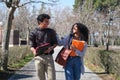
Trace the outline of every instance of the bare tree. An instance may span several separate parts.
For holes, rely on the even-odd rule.
[[[2,54],[1,69],[3,70],[7,70],[8,57],[9,49],[9,41],[11,28],[14,17],[14,14],[17,8],[20,7],[21,7],[27,4],[32,3],[41,3],[48,4],[52,5],[52,3],[46,3],[42,1],[27,0],[25,1],[29,1],[22,4],[20,4],[20,1],[22,0],[0,0],[0,2],[2,2],[6,4],[6,6],[8,9],[7,21],[4,29],[4,33],[2,43]]]
[[[75,22],[75,17],[74,17],[72,9],[71,9],[67,7],[63,8],[63,9],[59,7],[60,8],[55,8],[57,9],[53,11],[53,15],[55,15],[51,17],[53,17],[51,21],[53,22],[51,22],[53,27],[54,27],[57,33],[60,37],[63,37],[70,33],[70,30],[72,26],[76,21]]]
[[[19,30],[20,34],[20,39],[24,39],[27,40],[27,45],[29,41],[28,37],[30,30],[31,24],[30,26],[31,22],[32,22],[30,16],[31,18],[32,13],[30,13],[29,9],[25,6],[20,8],[19,8],[17,12],[16,18],[14,19],[13,24],[14,25],[16,30]],[[35,16],[34,15],[34,17],[35,17]],[[35,23],[35,22],[34,21],[34,23]]]
[[[106,50],[109,50],[109,44],[112,44],[113,45],[116,39],[115,37],[117,34],[117,37],[120,32],[119,30],[118,32],[119,27],[119,23],[120,19],[119,21],[120,16],[118,15],[120,10],[119,7],[120,9],[120,6],[119,6],[115,9],[113,9],[113,13],[110,15],[109,15],[112,11],[108,12],[108,10],[103,10],[103,12],[101,12],[97,10],[93,10],[92,6],[93,2],[94,1],[86,0],[87,1],[83,1],[82,5],[79,5],[77,11],[75,11],[76,20],[77,20],[85,24],[89,27],[90,33],[91,36],[92,34],[92,38],[89,39],[93,39],[93,43],[97,43],[99,45],[106,45]]]

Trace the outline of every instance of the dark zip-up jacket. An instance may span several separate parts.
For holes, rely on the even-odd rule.
[[[54,46],[52,45],[57,44],[56,32],[52,29],[49,28],[41,29],[38,27],[39,28],[35,28],[32,32],[31,30],[29,37],[30,42],[30,46],[35,48],[40,45],[40,44],[45,42],[50,43],[50,46]],[[53,51],[52,50],[52,52],[53,52]]]

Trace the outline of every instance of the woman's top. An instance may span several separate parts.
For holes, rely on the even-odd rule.
[[[82,65],[81,65],[81,73],[84,74],[85,70],[84,70],[84,62],[83,59],[86,52],[86,48],[87,48],[87,43],[84,41],[81,42],[79,45],[74,45],[77,46],[78,48],[76,48],[75,52],[73,52],[73,54],[75,53],[76,55],[73,56],[80,56],[81,58]],[[73,38],[70,35],[65,37],[64,39],[61,40],[59,40],[59,38],[57,36],[58,44],[59,46],[62,46],[63,45],[66,48],[68,47],[68,45],[72,44],[73,46],[74,44],[71,43],[75,43],[75,42],[73,42]],[[69,44],[68,41],[69,41]],[[81,46],[79,47],[79,46]],[[70,39],[70,40],[69,39]],[[82,44],[81,43],[82,43]],[[80,48],[81,47],[81,48]],[[71,55],[70,56],[71,56]]]

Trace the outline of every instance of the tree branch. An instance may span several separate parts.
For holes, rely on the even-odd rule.
[[[4,0],[0,0],[0,3],[5,2],[5,3],[8,2]]]
[[[47,1],[57,2],[60,0],[49,0]]]
[[[52,3],[48,3],[41,1],[34,1],[30,0],[30,1],[22,4],[17,7],[21,7],[24,6],[30,3],[41,3],[49,5],[56,5]]]
[[[0,2],[4,2],[4,0],[0,0]]]

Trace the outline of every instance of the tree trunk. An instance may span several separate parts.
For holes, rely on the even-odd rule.
[[[108,30],[107,33],[108,31],[107,35],[107,39],[106,50],[108,51],[109,50],[110,40],[110,18],[109,20],[108,26]]]
[[[29,26],[27,23],[27,45],[29,45],[29,35],[30,31]]]
[[[12,21],[14,17],[14,13],[16,9],[15,7],[10,7],[8,13],[7,21],[4,29],[4,34],[3,32],[4,36],[3,34],[2,45],[2,55],[1,68],[3,70],[7,70],[8,59],[9,49],[9,43],[10,33],[12,25]]]

